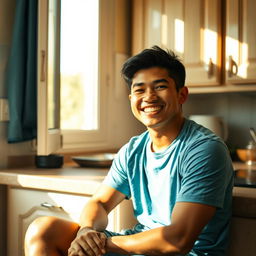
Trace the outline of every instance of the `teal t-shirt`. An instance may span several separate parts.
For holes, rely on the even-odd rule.
[[[124,146],[120,149],[104,182],[106,184],[125,194],[128,198],[132,198],[134,210],[134,214],[144,230],[150,229],[171,224],[171,215],[176,202],[195,202],[215,206],[217,209],[216,214],[204,228],[195,243],[193,249],[188,255],[216,255],[220,256],[225,254],[228,241],[228,232],[231,215],[231,211],[233,180],[233,168],[227,147],[221,139],[207,129],[191,120],[186,119],[182,129],[177,138],[163,152],[157,153],[151,151],[151,140],[148,132],[145,132],[139,136],[134,137]]]

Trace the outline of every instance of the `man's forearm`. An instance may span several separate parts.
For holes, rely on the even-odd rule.
[[[96,230],[101,231],[105,229],[108,223],[108,214],[104,208],[100,203],[96,201],[90,200],[86,205],[84,208],[80,217],[80,223],[81,227],[89,227]]]
[[[122,254],[131,254],[154,255],[178,255],[186,252],[189,248],[185,249],[180,243],[180,239],[179,236],[171,226],[167,226],[169,227],[164,227],[158,228],[143,232],[134,235],[122,236],[117,236],[109,238],[107,240],[106,248],[107,252],[112,252]]]

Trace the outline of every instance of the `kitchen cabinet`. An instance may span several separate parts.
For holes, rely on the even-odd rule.
[[[226,64],[226,82],[234,84],[239,84],[256,83],[256,21],[255,17],[256,3],[254,0],[226,0],[226,33],[225,42]]]
[[[256,245],[255,241],[256,235],[256,192],[255,188],[250,188],[234,187],[233,192],[233,210],[231,222],[230,238],[230,242],[227,255],[230,256],[238,256],[243,255],[250,256],[254,256],[256,251]]]
[[[7,211],[8,215],[7,231],[8,229],[7,240],[7,256],[20,256],[24,255],[24,239],[25,233],[30,223],[39,216],[55,216],[69,220],[79,222],[79,219],[82,209],[87,201],[89,200],[90,196],[78,195],[63,193],[30,189],[26,189],[15,187],[8,187],[8,207]],[[130,227],[135,221],[132,216],[131,203],[129,200],[125,200],[123,203],[110,213],[108,228],[113,231],[118,231],[124,228]]]
[[[209,85],[213,86],[220,85],[221,46],[220,42],[221,24],[221,20],[220,11],[221,5],[219,0],[196,0],[192,1],[168,0],[159,1],[153,0],[135,0],[133,4],[134,11],[133,20],[134,33],[133,36],[133,55],[144,48],[148,48],[157,45],[164,48],[172,49],[182,60],[186,68],[187,76],[187,85],[192,86],[202,86]]]
[[[256,21],[254,18],[254,11],[256,8],[256,2],[253,0],[228,0],[224,1],[214,0],[197,0],[193,1],[185,0],[133,0],[133,31],[132,54],[136,54],[143,49],[158,45],[164,48],[171,49],[180,57],[184,64],[187,72],[186,85],[190,87],[192,93],[240,92],[245,91],[256,91]],[[246,85],[250,83],[255,85]]]
[[[23,246],[24,234],[29,224],[38,216],[53,215],[77,221],[84,204],[98,188],[107,173],[107,169],[91,169],[71,167],[65,167],[60,169],[45,170],[35,169],[24,169],[0,170],[0,183],[5,186],[1,188],[3,203],[3,209],[5,209],[5,203],[7,200],[7,215],[3,221],[7,218],[7,240],[4,229],[0,235],[3,238],[2,245],[8,242],[8,253],[4,251],[1,255],[8,256],[23,256]],[[233,192],[233,216],[231,226],[231,233],[230,246],[227,255],[255,255],[256,219],[256,188],[234,187]],[[133,226],[136,222],[133,216],[132,204],[130,200],[125,200],[121,205],[115,208],[111,213],[109,217],[109,229],[116,231]],[[234,169],[245,168],[245,165],[241,163],[234,163]]]

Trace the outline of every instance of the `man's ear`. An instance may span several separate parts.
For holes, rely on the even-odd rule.
[[[179,102],[180,104],[184,104],[186,101],[188,97],[188,88],[186,86],[182,87],[179,91]]]
[[[131,101],[131,94],[128,95],[130,96],[128,96],[130,101]]]

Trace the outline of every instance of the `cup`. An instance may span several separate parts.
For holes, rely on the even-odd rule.
[[[246,164],[249,165],[255,165],[256,163],[256,149],[247,149],[247,157]]]
[[[253,143],[251,142],[247,145],[246,150],[246,164],[248,165],[252,165],[256,164],[256,145]]]

